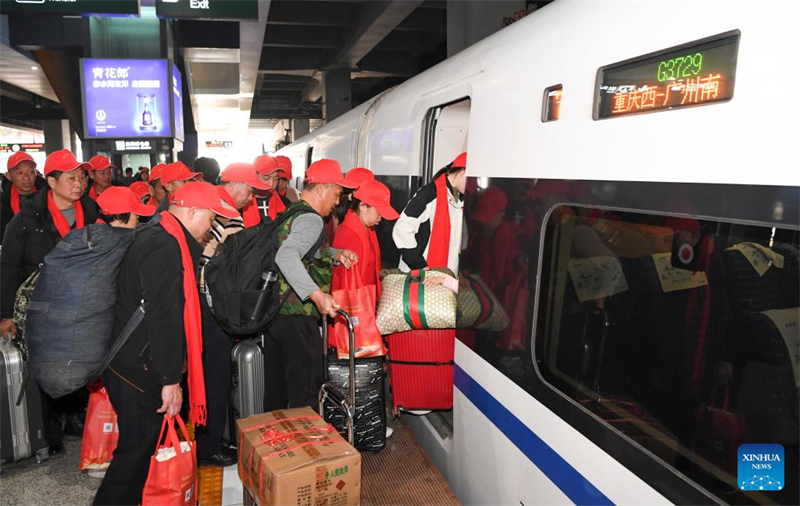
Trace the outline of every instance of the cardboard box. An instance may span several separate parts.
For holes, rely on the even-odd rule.
[[[361,479],[361,455],[312,409],[306,407],[293,409],[280,410],[236,421],[241,437],[239,447],[239,474],[243,484],[257,504],[264,506],[303,505],[356,506],[360,505]]]

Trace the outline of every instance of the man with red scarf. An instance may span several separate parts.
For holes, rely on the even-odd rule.
[[[161,213],[159,224],[143,230],[137,235],[121,265],[118,281],[118,296],[115,308],[116,323],[113,335],[119,335],[130,317],[143,301],[145,316],[105,372],[103,378],[110,400],[118,415],[119,441],[110,466],[95,499],[94,504],[113,505],[138,505],[142,498],[142,491],[148,475],[150,458],[156,446],[163,417],[177,415],[181,408],[183,396],[181,385],[183,362],[187,359],[190,419],[197,426],[206,424],[206,397],[202,358],[203,344],[201,311],[197,283],[197,270],[202,251],[201,242],[209,231],[216,215],[233,219],[239,213],[223,200],[217,187],[203,182],[193,182],[185,184],[171,196],[169,210]]]
[[[273,220],[292,203],[277,191],[280,170],[276,159],[267,155],[260,155],[254,160],[253,164],[260,180],[268,186],[270,190],[255,190],[255,199],[242,210],[245,227],[251,227],[256,225],[266,218]]]
[[[289,186],[291,179],[293,179],[292,166],[292,162],[288,157],[279,155],[275,157],[275,159],[279,169],[278,174],[278,191],[282,197],[285,197],[289,202],[293,203],[299,201],[299,194],[296,189]]]
[[[23,203],[20,210],[7,226],[0,263],[0,333],[4,337],[10,333],[16,338],[16,329],[12,319],[16,294],[19,288],[32,273],[37,270],[47,254],[54,249],[59,241],[72,230],[94,222],[99,218],[99,212],[94,201],[87,197],[82,197],[82,171],[88,169],[88,164],[79,162],[69,150],[59,150],[49,155],[46,160],[44,170],[47,186]],[[55,455],[63,453],[60,411],[80,407],[70,405],[71,401],[54,401],[48,398],[48,415],[50,426],[50,452]]]
[[[89,160],[90,167],[89,172],[92,182],[87,192],[88,196],[95,200],[100,194],[113,185],[113,172],[116,168],[107,157],[100,155],[96,155]]]
[[[2,183],[2,202],[0,206],[0,240],[1,242],[6,226],[20,210],[23,202],[32,196],[40,189],[45,186],[45,180],[39,176],[36,170],[36,163],[29,153],[19,151],[11,156],[8,161],[6,178]]]

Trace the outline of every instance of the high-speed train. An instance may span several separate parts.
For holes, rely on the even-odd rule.
[[[461,151],[468,151],[463,268],[480,273],[510,318],[503,331],[459,332],[455,350],[453,411],[404,417],[462,502],[469,504],[800,504],[798,461],[798,315],[800,304],[800,94],[792,87],[800,81],[800,2],[593,2],[558,0],[287,146],[278,153],[291,157],[299,183],[304,167],[321,158],[336,159],[344,168],[367,167],[392,189],[394,206],[400,210],[414,192]],[[508,200],[501,223],[489,227],[470,218],[484,191],[498,187]],[[739,469],[744,444],[767,444],[772,459]],[[391,222],[380,227],[384,267],[396,267],[398,256],[391,239]]]

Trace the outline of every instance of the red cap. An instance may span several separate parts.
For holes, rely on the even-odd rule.
[[[366,181],[360,185],[353,195],[355,198],[375,208],[379,215],[383,218],[389,220],[396,220],[400,215],[391,205],[390,201],[391,195],[389,188],[377,181]]]
[[[193,172],[182,162],[178,161],[166,165],[161,174],[161,181],[163,186],[174,181],[185,181],[193,179],[201,174],[197,172]]]
[[[266,176],[271,174],[275,172],[279,169],[276,159],[267,155],[259,155],[254,161],[255,170],[259,173]]]
[[[144,197],[149,194],[149,188],[147,184],[141,181],[137,181],[132,183],[129,187],[140,199]]]
[[[508,202],[507,197],[503,191],[496,187],[489,187],[478,195],[476,205],[471,217],[474,220],[480,223],[487,223],[493,219],[499,212],[503,211],[507,208]]]
[[[685,231],[697,231],[702,229],[701,223],[695,219],[680,217],[669,217],[665,219],[664,225],[676,231],[682,230]]]
[[[354,168],[348,171],[344,179],[349,183],[354,184],[356,188],[360,187],[363,183],[375,180],[374,173],[368,169],[358,167],[360,168]]]
[[[455,168],[466,168],[467,160],[467,152],[463,152],[456,157],[452,163],[452,167]]]
[[[236,208],[221,198],[219,188],[206,182],[191,182],[184,185],[174,193],[169,203],[181,207],[192,207],[209,209],[213,211],[217,214],[226,218],[235,218],[240,215]]]
[[[96,200],[102,214],[109,215],[132,213],[141,216],[152,216],[155,212],[155,208],[142,203],[140,198],[130,187],[115,187],[113,186],[108,188],[100,194]]]
[[[66,172],[70,172],[77,169],[90,170],[91,168],[90,164],[78,162],[74,154],[68,150],[63,149],[54,152],[47,156],[44,169],[44,175],[46,176],[55,171]]]
[[[328,159],[321,159],[311,164],[306,173],[305,182],[312,184],[337,184],[345,188],[355,188],[357,185],[346,181],[342,173],[340,166],[336,161]]]
[[[161,178],[163,171],[166,167],[166,164],[161,163],[156,165],[151,169],[148,181],[153,182]]]
[[[8,160],[7,165],[7,170],[10,171],[22,162],[27,161],[32,162],[35,168],[36,163],[30,154],[29,156],[28,152],[18,151],[11,156]]]
[[[278,166],[280,174],[279,173],[279,178],[292,179],[292,164],[290,159],[285,156],[280,155],[275,157],[276,162]]]
[[[238,162],[227,166],[221,174],[220,181],[225,182],[238,182],[245,183],[258,190],[268,190],[272,188],[259,179],[254,164]]]
[[[102,155],[97,155],[89,159],[89,163],[91,167],[89,170],[96,171],[103,170],[107,168],[112,167],[117,168],[111,164],[110,160],[106,157]]]

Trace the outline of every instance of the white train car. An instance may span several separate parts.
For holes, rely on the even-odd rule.
[[[509,200],[506,218],[518,245],[475,240],[462,257],[478,271],[487,256],[515,247],[514,272],[524,272],[527,289],[506,279],[493,280],[498,299],[510,300],[503,292],[514,288],[525,312],[512,311],[524,330],[524,343],[508,342],[508,333],[460,335],[456,344],[453,412],[406,419],[464,504],[663,504],[667,503],[798,504],[798,333],[800,217],[800,95],[790,89],[800,78],[800,3],[794,1],[754,2],[591,2],[559,0],[401,85],[382,94],[280,151],[292,159],[297,178],[312,161],[331,157],[344,168],[366,166],[391,188],[398,209],[438,169],[466,149],[472,191],[467,194],[467,223],[474,200],[487,187],[501,188]],[[741,478],[736,452],[743,443],[778,443],[783,449],[783,478],[775,470]],[[380,230],[386,267],[398,258],[391,245],[389,224]],[[676,269],[674,251],[689,251],[691,268]]]

